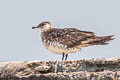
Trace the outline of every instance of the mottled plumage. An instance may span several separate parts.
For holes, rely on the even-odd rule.
[[[41,32],[41,35],[42,41],[45,47],[50,51],[57,54],[63,54],[63,56],[62,61],[64,58],[64,54],[66,54],[66,60],[69,53],[73,53],[79,51],[82,47],[86,47],[96,45],[104,45],[109,44],[106,42],[113,39],[112,36],[114,35],[106,36],[101,36],[103,37],[99,36],[101,37],[95,35],[93,32],[86,31],[82,31],[74,28],[67,28],[61,29],[51,28],[51,23],[49,22],[43,22],[41,23],[35,27],[33,27],[33,29],[36,28],[40,28]]]

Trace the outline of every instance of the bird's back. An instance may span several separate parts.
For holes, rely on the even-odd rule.
[[[96,35],[92,32],[87,31],[83,31],[73,28],[69,28],[59,29],[53,28],[50,30],[42,33],[42,41],[45,46],[48,50],[52,52],[54,51],[54,53],[58,52],[59,53],[64,53],[62,52],[67,53],[73,53],[80,50],[81,47],[85,47],[94,45],[96,43],[97,45],[97,42],[94,41],[97,41],[97,39],[100,45],[100,42],[99,42],[100,38],[96,37]]]

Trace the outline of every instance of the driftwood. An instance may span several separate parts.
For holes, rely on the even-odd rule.
[[[0,62],[0,80],[120,80],[120,58],[107,59],[103,59],[104,58],[100,59],[88,59],[73,61],[47,61],[49,62],[42,61],[25,61],[17,62],[19,61],[13,62]]]

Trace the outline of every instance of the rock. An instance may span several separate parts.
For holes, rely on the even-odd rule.
[[[107,59],[101,58],[103,59],[95,58],[97,59],[91,58],[93,59],[88,59],[73,61],[47,61],[49,62],[42,61],[25,61],[7,62],[0,62],[0,80],[120,80],[120,58],[115,58]]]

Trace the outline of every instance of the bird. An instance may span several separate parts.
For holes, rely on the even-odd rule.
[[[67,60],[68,54],[73,53],[75,53],[79,51],[84,47],[87,47],[97,45],[105,45],[110,44],[107,42],[114,39],[113,36],[115,35],[101,36],[96,36],[96,34],[94,32],[81,30],[74,28],[65,28],[61,29],[57,28],[53,28],[51,22],[47,21],[43,21],[45,22],[42,22],[36,26],[33,26],[32,29],[39,29],[41,33],[41,39],[43,44],[47,50],[53,53],[62,55],[62,60]]]

